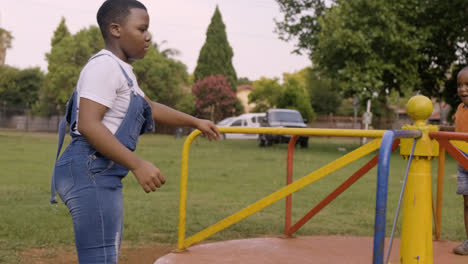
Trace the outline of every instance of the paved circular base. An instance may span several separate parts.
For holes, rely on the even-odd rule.
[[[236,240],[195,245],[181,253],[171,253],[158,259],[154,264],[172,264],[189,263],[193,264],[202,263],[233,264],[244,263],[242,264],[259,263],[300,263],[327,264],[340,263],[355,264],[372,263],[373,238],[369,237],[318,236],[283,238],[259,238]],[[452,253],[452,248],[458,244],[457,242],[435,241],[433,244],[434,249],[433,264],[464,264],[468,263],[468,256],[459,256]],[[395,239],[393,245],[390,259],[390,263],[399,263],[399,240]]]

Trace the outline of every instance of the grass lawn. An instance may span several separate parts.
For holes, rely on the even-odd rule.
[[[72,222],[67,209],[62,202],[53,206],[49,204],[50,182],[56,148],[56,134],[0,133],[0,263],[19,263],[19,252],[31,248],[51,247],[56,248],[74,246]],[[229,140],[210,142],[203,138],[197,138],[193,144],[190,152],[187,213],[187,237],[247,206],[284,186],[285,180],[287,144],[260,149],[254,140]],[[163,188],[154,193],[145,194],[131,173],[124,179],[124,241],[135,245],[153,242],[176,243],[177,231],[181,149],[185,139],[162,135],[147,135],[142,137],[137,150],[139,155],[156,164],[162,171],[167,181]],[[342,235],[373,236],[377,169],[374,168],[298,231],[296,235]],[[209,240],[222,240],[251,237],[280,235],[284,230],[284,201],[282,200],[212,236]],[[360,146],[350,140],[327,138],[310,138],[308,149],[296,149],[294,163],[294,178],[297,179],[344,155],[338,148],[346,148],[347,152]],[[293,195],[293,223],[297,220],[371,158],[369,155],[306,187]],[[445,168],[442,238],[448,240],[464,240],[462,198],[456,195],[456,163],[451,157],[447,157]],[[407,163],[396,152],[392,156],[389,182],[387,220],[387,237],[390,232]],[[434,160],[432,170],[435,185],[437,164]],[[397,227],[397,237],[401,233]]]

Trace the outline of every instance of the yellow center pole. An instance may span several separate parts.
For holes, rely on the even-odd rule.
[[[425,121],[432,113],[432,103],[427,97],[421,96],[413,96],[408,103],[408,113],[414,121],[414,125],[408,125],[403,127],[403,129],[421,130],[422,136],[417,142],[414,153],[414,157],[410,167],[404,194],[403,209],[402,228],[400,250],[400,263],[409,264],[433,264],[432,231],[432,223],[431,172],[431,160],[438,155],[438,145],[436,141],[430,139],[428,135],[429,131],[437,131],[437,126],[425,125]],[[407,159],[411,149],[412,139],[402,139],[400,149],[401,155]]]
[[[430,159],[413,159],[410,169],[404,196],[404,203],[400,254],[401,256],[401,263],[429,264],[433,263],[432,258],[433,251],[432,246],[432,217],[431,194]]]

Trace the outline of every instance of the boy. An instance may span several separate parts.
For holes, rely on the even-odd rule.
[[[146,97],[138,85],[130,63],[145,56],[152,38],[148,31],[149,17],[145,6],[136,0],[107,0],[102,5],[97,14],[98,23],[105,41],[105,48],[91,58],[80,74],[76,89],[69,101],[66,117],[70,124],[72,140],[60,158],[56,163],[52,180],[52,197],[51,202],[55,202],[55,190],[68,208],[72,216],[79,263],[117,263],[119,253],[123,222],[122,187],[121,181],[130,169],[145,192],[155,191],[165,183],[165,178],[159,169],[151,163],[140,158],[133,152],[140,134],[153,129],[153,119],[159,122],[175,126],[189,126],[200,130],[210,139],[219,139],[219,131],[211,121],[199,119],[152,101]],[[64,132],[59,135],[59,154]]]
[[[457,74],[457,93],[460,98],[462,102],[458,107],[455,117],[455,132],[459,132],[468,133],[468,66],[466,66]],[[453,249],[454,253],[462,255],[468,255],[468,171],[459,165],[458,164],[457,187],[457,194],[463,195],[464,203],[464,221],[465,229],[467,240]]]

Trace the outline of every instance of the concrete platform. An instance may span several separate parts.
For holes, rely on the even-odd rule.
[[[185,263],[196,264],[200,263],[233,264],[256,264],[261,263],[276,264],[294,264],[298,263],[302,264],[306,263],[315,264],[332,264],[336,263],[345,264],[357,264],[372,263],[373,237],[367,237],[321,236],[304,236],[306,237],[284,238],[277,238],[273,237],[265,238],[257,238],[227,241],[194,245],[182,253],[170,253],[158,259],[154,264],[178,264]],[[468,264],[468,256],[460,256],[452,253],[452,248],[456,246],[459,242],[435,241],[433,244],[434,251],[433,264]],[[390,263],[399,263],[399,253],[400,241],[396,239],[393,244],[390,260]]]

